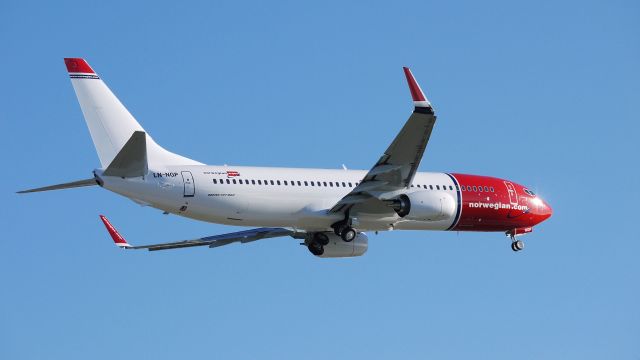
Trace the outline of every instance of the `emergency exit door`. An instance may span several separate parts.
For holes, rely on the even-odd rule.
[[[195,194],[195,187],[193,177],[191,172],[189,171],[182,171],[181,173],[182,175],[184,187],[184,197],[193,197]]]

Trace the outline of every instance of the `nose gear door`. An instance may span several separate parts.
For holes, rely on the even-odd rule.
[[[183,171],[181,172],[183,180],[184,188],[183,196],[186,197],[194,197],[195,193],[195,186],[193,177],[191,172],[189,171]]]

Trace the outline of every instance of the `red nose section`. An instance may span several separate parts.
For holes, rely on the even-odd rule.
[[[95,74],[94,70],[93,70],[85,60],[81,58],[64,58],[65,64],[69,73],[88,73]]]
[[[553,209],[551,207],[547,202],[543,202],[544,206],[543,205],[542,216],[544,217],[543,220],[545,220],[551,217],[553,213]]]

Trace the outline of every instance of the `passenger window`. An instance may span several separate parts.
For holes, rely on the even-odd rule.
[[[449,188],[451,190],[453,190],[453,186],[450,185]]]
[[[232,180],[233,184],[236,184],[236,180],[234,179]]]
[[[433,185],[429,185],[430,190],[433,190],[434,189]]]
[[[301,181],[297,181],[298,186],[301,186]]]
[[[315,185],[314,181],[309,182],[311,183],[311,186],[315,186]],[[306,187],[306,183],[305,181],[305,185]]]
[[[473,186],[473,191],[476,192],[477,192],[477,190],[476,186]]]
[[[261,185],[262,185],[262,181],[260,180],[258,180],[258,184]]]
[[[284,184],[284,185],[288,185],[288,183],[285,179]]]
[[[440,190],[440,189],[439,185],[436,185],[436,189],[439,190]]]
[[[484,186],[484,190],[485,192],[489,192],[489,188],[486,186]]]
[[[330,187],[333,187],[333,182],[329,182]]]
[[[264,180],[264,185],[268,185],[268,180]]]
[[[342,182],[342,186],[345,187],[346,187],[346,183],[344,182]]]
[[[251,180],[252,185],[255,185],[256,183],[256,181],[255,180]]]
[[[226,179],[226,183],[229,184],[230,184],[230,180],[228,179]]]
[[[461,189],[462,191],[466,191],[466,187],[463,185],[461,185]]]
[[[239,184],[243,184],[243,180],[241,179],[237,180],[239,181]]]
[[[307,181],[304,181],[304,186],[308,186],[308,185]]]
[[[353,187],[352,183],[350,182],[348,183],[349,187]]]
[[[272,185],[276,185],[275,184],[273,180],[270,180],[270,184]]]
[[[217,184],[217,179],[213,179],[213,183],[216,184]]]
[[[278,186],[282,184],[281,183],[280,180],[277,180],[276,182]]]
[[[327,182],[323,182],[323,184],[326,188],[327,185]]]

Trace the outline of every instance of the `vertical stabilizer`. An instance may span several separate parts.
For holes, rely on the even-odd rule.
[[[68,72],[101,163],[103,168],[108,167],[116,156],[136,131],[144,132],[142,127],[83,58],[64,58]],[[147,149],[149,166],[183,165],[202,164],[195,161],[170,152],[159,146],[147,135]]]

